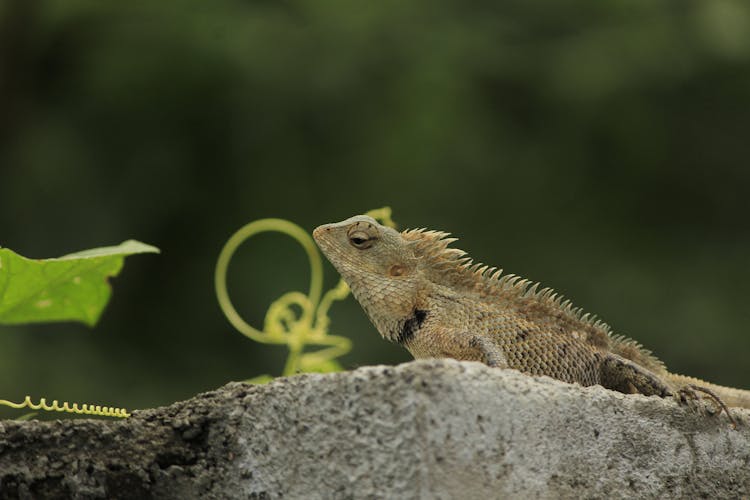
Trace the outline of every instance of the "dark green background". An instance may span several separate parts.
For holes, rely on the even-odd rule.
[[[228,236],[246,222],[263,217],[289,218],[307,229],[388,204],[402,227],[424,226],[453,232],[473,257],[553,287],[658,353],[674,371],[750,388],[750,209],[750,7],[742,0],[664,1],[538,0],[367,2],[329,0],[116,2],[3,0],[0,4],[0,244],[29,257],[49,257],[135,238],[160,247],[164,253],[129,258],[100,324],[93,330],[72,323],[0,328],[0,398],[41,397],[110,403],[136,408],[165,404],[237,379],[281,371],[285,349],[254,344],[232,330],[217,306],[211,279],[217,254]],[[269,303],[285,291],[307,288],[308,270],[303,252],[283,236],[265,235],[245,245],[231,267],[230,289],[240,311],[259,326]],[[354,339],[354,351],[342,360],[346,367],[408,360],[407,353],[382,341],[352,298],[332,308],[332,331]],[[327,287],[336,283],[333,269],[326,263]]]

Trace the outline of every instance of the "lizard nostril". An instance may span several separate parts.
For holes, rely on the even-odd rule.
[[[315,228],[312,233],[314,238],[319,238],[322,234],[326,234],[332,231],[332,227],[320,226],[316,228]]]

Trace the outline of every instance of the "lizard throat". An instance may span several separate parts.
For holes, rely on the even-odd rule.
[[[400,322],[396,330],[396,335],[391,337],[397,343],[401,345],[406,345],[412,340],[421,327],[428,315],[428,311],[420,309],[414,309],[412,316],[411,316]]]

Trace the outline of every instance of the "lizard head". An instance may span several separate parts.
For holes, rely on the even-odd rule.
[[[382,336],[390,340],[396,340],[398,336],[398,323],[413,315],[417,306],[418,292],[422,284],[418,271],[418,261],[412,248],[402,234],[391,228],[380,224],[369,216],[359,215],[337,223],[326,224],[318,227],[313,231],[313,237],[324,254],[337,270]]]

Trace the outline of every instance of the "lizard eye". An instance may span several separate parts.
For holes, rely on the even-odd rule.
[[[362,231],[354,231],[348,236],[350,244],[356,248],[361,249],[366,249],[371,247],[374,243],[377,238]]]

